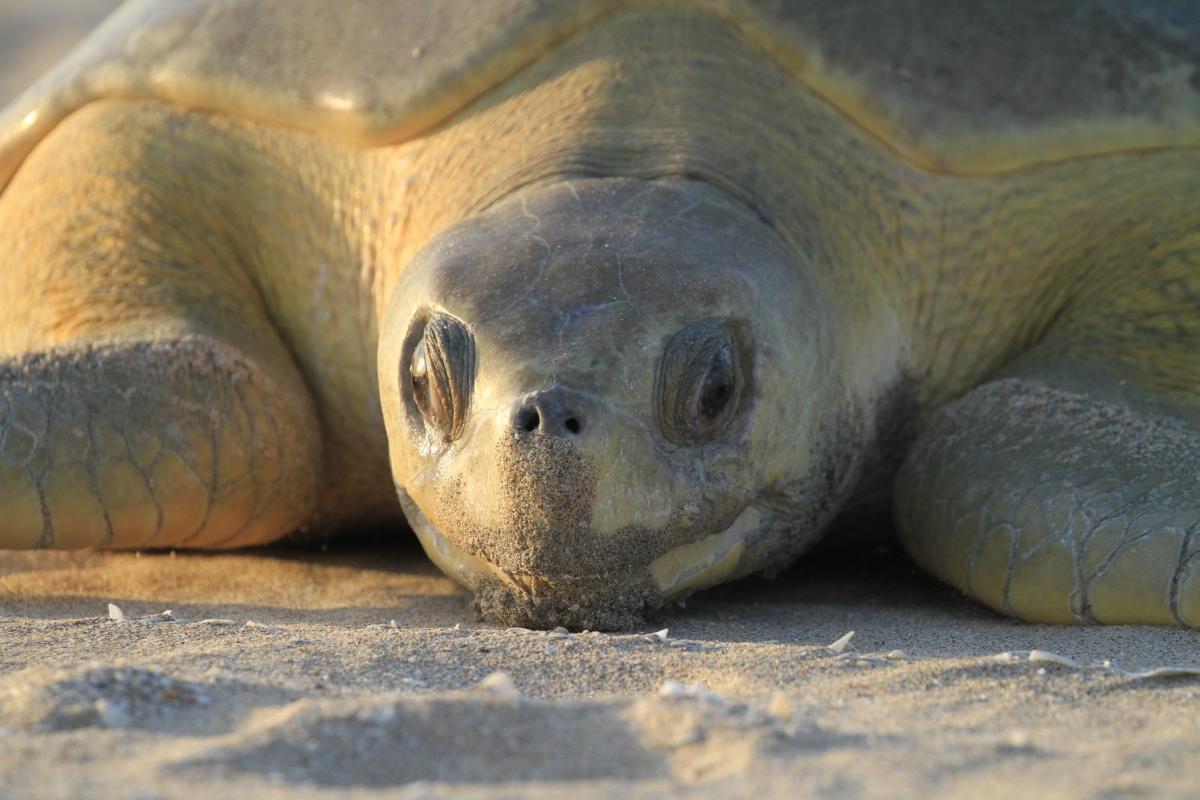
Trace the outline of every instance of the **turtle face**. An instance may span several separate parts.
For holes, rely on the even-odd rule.
[[[793,258],[759,219],[703,183],[595,179],[530,187],[439,235],[405,270],[384,321],[380,350],[380,383],[393,471],[406,514],[434,562],[475,592],[481,613],[498,623],[612,628],[632,624],[650,607],[754,568],[745,557],[762,533],[756,498],[794,471],[813,416],[804,411],[806,391],[819,393],[827,324],[814,290],[799,275]]]

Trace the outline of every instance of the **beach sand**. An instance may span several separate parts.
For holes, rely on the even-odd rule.
[[[1170,665],[1200,666],[1200,633],[1165,628],[1032,626],[1001,618],[922,575],[895,551],[877,549],[808,558],[775,580],[754,579],[703,593],[633,633],[563,633],[502,629],[476,621],[469,596],[435,570],[402,531],[396,543],[220,554],[0,553],[0,798],[93,798],[551,797],[936,797],[1143,798],[1200,796],[1200,677],[1137,677],[1126,673]],[[11,97],[93,23],[111,2],[0,2],[0,98]]]
[[[1198,633],[1164,628],[1032,626],[1000,618],[926,578],[895,552],[812,557],[772,581],[752,580],[702,593],[639,632],[558,634],[495,627],[476,621],[468,596],[429,565],[416,547],[375,545],[216,554],[9,553],[0,555],[0,797],[310,797],[398,795],[408,797],[654,797],[674,793],[705,797],[1012,797],[1196,797],[1200,784],[1200,677],[1133,678],[1123,672],[1200,661]],[[1032,650],[1047,650],[1076,663],[1030,660]],[[855,632],[841,654],[826,647]],[[110,619],[109,603],[121,609],[126,621]]]

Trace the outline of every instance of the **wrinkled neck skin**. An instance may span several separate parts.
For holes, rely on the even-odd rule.
[[[834,316],[806,265],[758,216],[714,187],[694,180],[556,179],[529,186],[443,232],[408,266],[395,289],[380,332],[379,375],[393,474],[405,511],[433,561],[476,593],[483,614],[502,623],[604,627],[625,626],[668,599],[774,564],[803,550],[845,501],[859,473],[866,446],[865,404],[845,381]],[[720,427],[695,440],[678,432],[679,410],[702,388],[683,365],[695,362],[713,336],[728,343],[735,363],[732,397]],[[461,330],[471,345],[459,353],[451,426],[423,412],[419,378],[439,340],[428,331],[435,324]]]
[[[383,227],[380,247],[400,269],[379,272],[379,386],[393,475],[406,514],[434,562],[475,592],[480,611],[495,622],[535,626],[618,627],[635,624],[646,611],[705,586],[783,564],[810,545],[852,494],[881,451],[876,430],[886,426],[906,342],[874,255],[893,232],[872,209],[890,166],[839,118],[715,16],[676,9],[614,18],[568,42],[395,161],[382,152],[372,173],[403,189],[403,224]],[[736,383],[717,430],[683,435],[698,364],[725,347]],[[429,420],[414,397],[413,364],[421,343],[423,356],[463,349],[446,389],[458,411]],[[452,331],[445,349],[424,331]],[[397,202],[395,193],[376,192],[382,204]]]

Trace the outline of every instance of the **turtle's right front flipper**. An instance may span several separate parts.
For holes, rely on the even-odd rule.
[[[258,291],[241,268],[236,225],[202,190],[235,194],[221,179],[237,172],[213,157],[202,165],[173,150],[182,134],[154,139],[155,126],[135,137],[127,127],[129,112],[118,106],[96,106],[69,119],[35,152],[0,198],[0,294],[6,305],[0,323],[0,547],[168,546],[219,547],[255,544],[282,536],[312,515],[320,466],[320,430],[311,398],[289,353],[264,311]]]

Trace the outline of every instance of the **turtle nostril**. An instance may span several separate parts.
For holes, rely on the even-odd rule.
[[[584,401],[574,394],[553,386],[525,396],[513,415],[510,430],[517,434],[535,434],[554,437],[572,437],[583,433],[588,412],[582,407]]]
[[[528,407],[519,412],[515,421],[518,429],[530,433],[538,429],[541,423],[540,416],[536,408]]]

